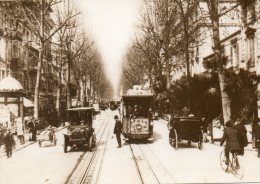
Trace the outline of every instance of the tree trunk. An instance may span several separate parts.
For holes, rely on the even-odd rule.
[[[92,101],[92,77],[90,76],[89,78],[90,88],[89,100],[90,99],[89,101]]]
[[[80,82],[78,82],[77,85],[77,90],[76,103],[77,107],[78,105],[78,104],[80,100],[80,95],[81,97],[80,93],[81,91]]]
[[[32,87],[31,83],[32,81],[30,75],[29,60],[28,58],[27,63],[27,69],[26,73],[28,86],[28,91],[27,96],[31,96],[31,91]]]
[[[70,74],[70,64],[71,60],[70,55],[70,44],[69,42],[68,51],[68,76],[67,91],[67,108],[69,109],[70,108],[72,104],[71,102],[71,98],[70,89],[71,91],[70,86],[71,86],[70,81],[70,77],[71,79]]]
[[[189,35],[188,28],[189,30],[188,23],[183,23],[185,24],[184,27],[184,32],[185,36],[183,37],[185,37],[184,42],[185,40],[185,56],[186,64],[187,80],[187,105],[189,109],[191,109],[190,96],[190,65],[189,48]]]
[[[62,78],[60,71],[59,73],[59,78],[58,82],[59,80],[57,91],[56,106],[57,113],[58,119],[59,120],[60,120],[60,116],[61,106],[61,93],[62,89],[60,88],[62,88],[61,81],[61,76]]]
[[[225,87],[225,79],[223,63],[221,49],[222,51],[221,46],[219,28],[219,16],[218,12],[219,0],[207,0],[209,1],[208,4],[210,12],[210,16],[212,23],[213,33],[214,49],[216,61],[218,62],[218,73],[221,96],[222,106],[223,118],[225,124],[228,120],[230,120],[231,111],[230,106],[230,99],[227,93],[224,91]]]
[[[165,67],[166,81],[166,86],[167,92],[170,88],[171,82],[170,72],[171,68],[170,70],[169,59],[167,55],[165,58],[165,65],[166,69]]]
[[[38,63],[37,74],[35,87],[34,98],[34,118],[39,118],[39,92],[41,76],[41,68],[43,56],[44,46],[44,13],[44,0],[42,0],[42,4],[41,15],[40,32],[42,38],[40,42],[39,58]]]

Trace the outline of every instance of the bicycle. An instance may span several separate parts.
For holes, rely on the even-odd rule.
[[[220,164],[223,170],[228,173],[228,172],[239,178],[241,180],[243,177],[244,172],[242,163],[240,161],[239,163],[238,154],[237,152],[229,153],[230,154],[229,157],[229,159],[231,154],[231,158],[227,164],[226,161],[225,151],[223,150],[220,154]]]

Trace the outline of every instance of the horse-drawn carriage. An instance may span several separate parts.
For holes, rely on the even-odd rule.
[[[92,126],[93,117],[93,113],[94,109],[90,107],[84,107],[80,108],[76,108],[68,109],[67,112],[68,123],[67,132],[64,136],[64,151],[66,154],[68,146],[76,148],[92,150],[96,144],[96,140],[94,130]]]
[[[195,142],[198,144],[198,148],[201,149],[202,149],[203,137],[202,127],[203,125],[201,119],[196,117],[174,117],[176,118],[172,118],[170,122],[168,123],[169,135],[169,142],[176,150],[178,147],[178,145],[181,140],[186,140],[189,146],[191,145],[191,142]]]

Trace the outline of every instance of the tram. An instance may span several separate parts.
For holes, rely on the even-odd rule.
[[[138,92],[140,93],[134,93],[123,95],[121,101],[121,116],[123,127],[123,134],[126,139],[131,140],[148,140],[153,134],[153,94],[151,93],[142,93]]]
[[[120,99],[116,98],[113,99],[109,101],[109,106],[110,110],[114,110],[113,111],[117,109],[118,109],[118,108],[120,105]]]

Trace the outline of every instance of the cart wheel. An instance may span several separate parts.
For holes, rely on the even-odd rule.
[[[202,141],[198,141],[198,148],[201,149],[202,149]]]
[[[191,142],[192,141],[188,140],[188,146],[191,146]]]
[[[92,151],[93,147],[93,137],[92,135],[89,139],[88,150],[91,151]]]
[[[39,139],[38,144],[40,148],[41,146],[41,141]]]
[[[175,149],[179,148],[178,147],[178,139],[177,132],[174,128],[173,132],[174,130],[174,134],[172,139],[171,140],[171,144],[174,148]]]
[[[64,153],[67,153],[67,146],[68,145],[64,144]]]

